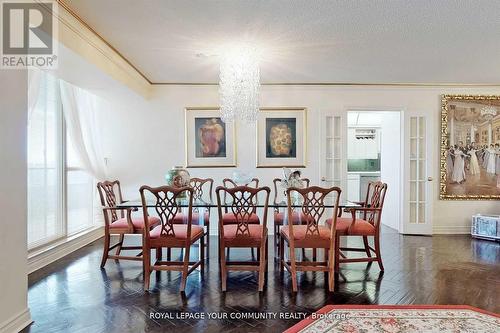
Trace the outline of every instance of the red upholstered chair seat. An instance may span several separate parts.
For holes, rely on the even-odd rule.
[[[110,224],[110,228],[112,229],[121,228],[119,229],[128,228],[128,225],[127,218],[121,218]],[[135,229],[144,229],[144,219],[141,217],[132,217],[132,223]],[[160,219],[158,217],[150,216],[148,217],[150,226],[154,226],[160,223]]]
[[[370,223],[362,219],[356,219],[353,226],[349,229],[352,223],[352,218],[337,218],[336,232],[340,235],[367,236],[375,235],[375,227]],[[327,219],[326,224],[331,228],[332,219]]]
[[[182,224],[173,225],[174,235],[175,233],[175,239],[182,240],[187,239],[187,231],[188,225]],[[203,227],[196,225],[192,225],[191,230],[191,240],[194,240],[198,238],[203,235],[204,231]],[[161,237],[174,238],[174,237],[161,236],[162,225],[158,225],[150,231],[150,239],[157,239]]]
[[[292,223],[295,225],[302,224],[306,223],[306,219],[305,215],[301,212],[293,211],[292,214]],[[279,225],[283,225],[284,223],[285,215],[289,215],[284,212],[274,213],[274,223]]]
[[[192,215],[192,224],[196,225],[200,225],[206,224],[206,223],[209,219],[209,212],[205,211],[203,215],[201,222],[200,219],[200,214],[197,212],[193,212]],[[180,212],[175,215],[172,221],[172,223],[177,224],[185,224],[187,223],[187,219],[188,217],[187,212],[185,213]]]
[[[313,234],[307,234],[307,225],[297,225],[293,227],[294,245],[295,247],[314,248],[330,248],[330,228],[325,226],[318,226],[319,234],[311,235]],[[290,241],[290,235],[289,226],[284,226],[280,228],[281,235]]]
[[[230,224],[228,225],[224,225],[224,240],[225,244],[234,247],[243,247],[258,246],[262,240],[263,225],[255,224],[249,224],[248,226],[249,234],[244,234],[239,231],[237,235],[238,225],[236,224]]]
[[[236,217],[233,213],[225,213],[222,218],[223,222],[223,224],[237,224],[238,222],[237,218]],[[248,224],[260,224],[260,220],[257,214],[253,213],[252,213],[249,218]]]

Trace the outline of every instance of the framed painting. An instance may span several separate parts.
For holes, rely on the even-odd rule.
[[[447,200],[500,200],[500,96],[488,95],[442,95],[441,121],[440,180],[440,198]]]
[[[257,142],[256,153],[257,167],[261,168],[268,167],[305,167],[307,156],[307,110],[304,108],[261,108],[259,114],[257,122]]]
[[[219,109],[214,107],[204,108],[195,108],[191,107],[185,109],[185,133],[186,167],[190,168],[197,167],[236,167],[236,152],[235,129],[234,123],[224,123],[221,119]]]

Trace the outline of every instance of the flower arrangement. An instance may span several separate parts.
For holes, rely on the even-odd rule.
[[[283,168],[283,177],[281,181],[281,185],[285,190],[291,187],[302,188],[303,188],[304,185],[302,180],[301,179],[301,173],[298,169],[292,172],[291,170],[287,168]]]

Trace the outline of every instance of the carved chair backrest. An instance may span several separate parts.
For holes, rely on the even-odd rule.
[[[161,225],[160,237],[175,237],[175,233],[173,219],[180,209],[180,200],[188,200],[189,203],[187,212],[188,216],[187,221],[188,231],[186,240],[190,239],[192,220],[192,211],[193,189],[190,187],[180,187],[166,186],[156,187],[142,186],[140,189],[141,198],[144,215],[144,220],[148,222],[148,200],[152,200],[154,204],[154,209],[160,219]],[[149,238],[149,233],[145,232],[146,238]],[[149,225],[146,225],[146,230],[149,230]]]
[[[228,188],[234,188],[239,186],[235,181],[229,178],[226,178],[222,180],[223,187]],[[248,183],[244,184],[244,186],[248,186],[254,188],[258,188],[259,183],[259,179],[257,178],[252,178]],[[227,192],[224,192],[223,202],[228,204],[228,200],[229,196],[228,196]],[[229,207],[225,207],[225,212],[228,213],[229,211]],[[256,202],[258,203],[258,197],[255,197]]]
[[[122,203],[123,201],[120,183],[117,179],[114,181],[103,181],[97,183],[97,187],[99,194],[102,207],[106,207],[113,208],[118,204]],[[111,221],[109,222],[111,223],[115,221],[119,218],[117,210],[110,210]],[[122,218],[124,217],[124,213],[122,210],[120,213]],[[104,212],[105,218],[108,216],[106,212]]]
[[[294,210],[291,197],[293,192],[298,192],[301,203],[300,213],[306,225],[306,236],[313,237],[319,236],[319,227],[323,216],[326,211],[326,207],[325,201],[333,202],[334,206],[332,209],[332,221],[331,236],[332,242],[335,235],[335,229],[339,202],[341,191],[339,187],[324,188],[316,186],[301,188],[291,188],[287,189],[287,193],[288,215],[291,216]],[[294,240],[293,232],[294,224],[289,224],[290,239]]]
[[[211,178],[198,178],[194,177],[196,178],[191,178],[189,184],[193,189],[193,199],[196,200],[203,200],[205,195],[208,194],[208,198],[211,203],[213,200],[213,188],[214,180]]]
[[[363,219],[377,226],[379,225],[380,220],[381,216],[381,212],[384,204],[387,188],[387,184],[380,181],[375,182],[370,182],[368,185],[367,192],[364,204],[364,207],[371,208],[376,208],[380,211],[364,211],[362,215]]]
[[[237,230],[236,235],[239,236],[249,235],[249,224],[251,216],[256,210],[257,201],[256,199],[260,192],[265,192],[265,198],[263,210],[263,218],[261,222],[265,230],[267,223],[267,214],[270,192],[270,188],[266,186],[266,187],[255,188],[247,186],[240,186],[229,188],[220,186],[216,188],[216,193],[219,216],[219,229],[223,234],[223,226],[222,217],[223,217],[222,208],[223,202],[220,194],[230,197],[231,204],[225,207],[235,216],[237,224]]]

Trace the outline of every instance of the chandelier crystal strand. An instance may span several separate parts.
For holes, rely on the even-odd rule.
[[[220,95],[221,117],[224,122],[230,122],[237,118],[248,123],[256,123],[259,107],[260,70],[256,49],[246,45],[229,49],[221,56],[220,67],[219,90]]]

